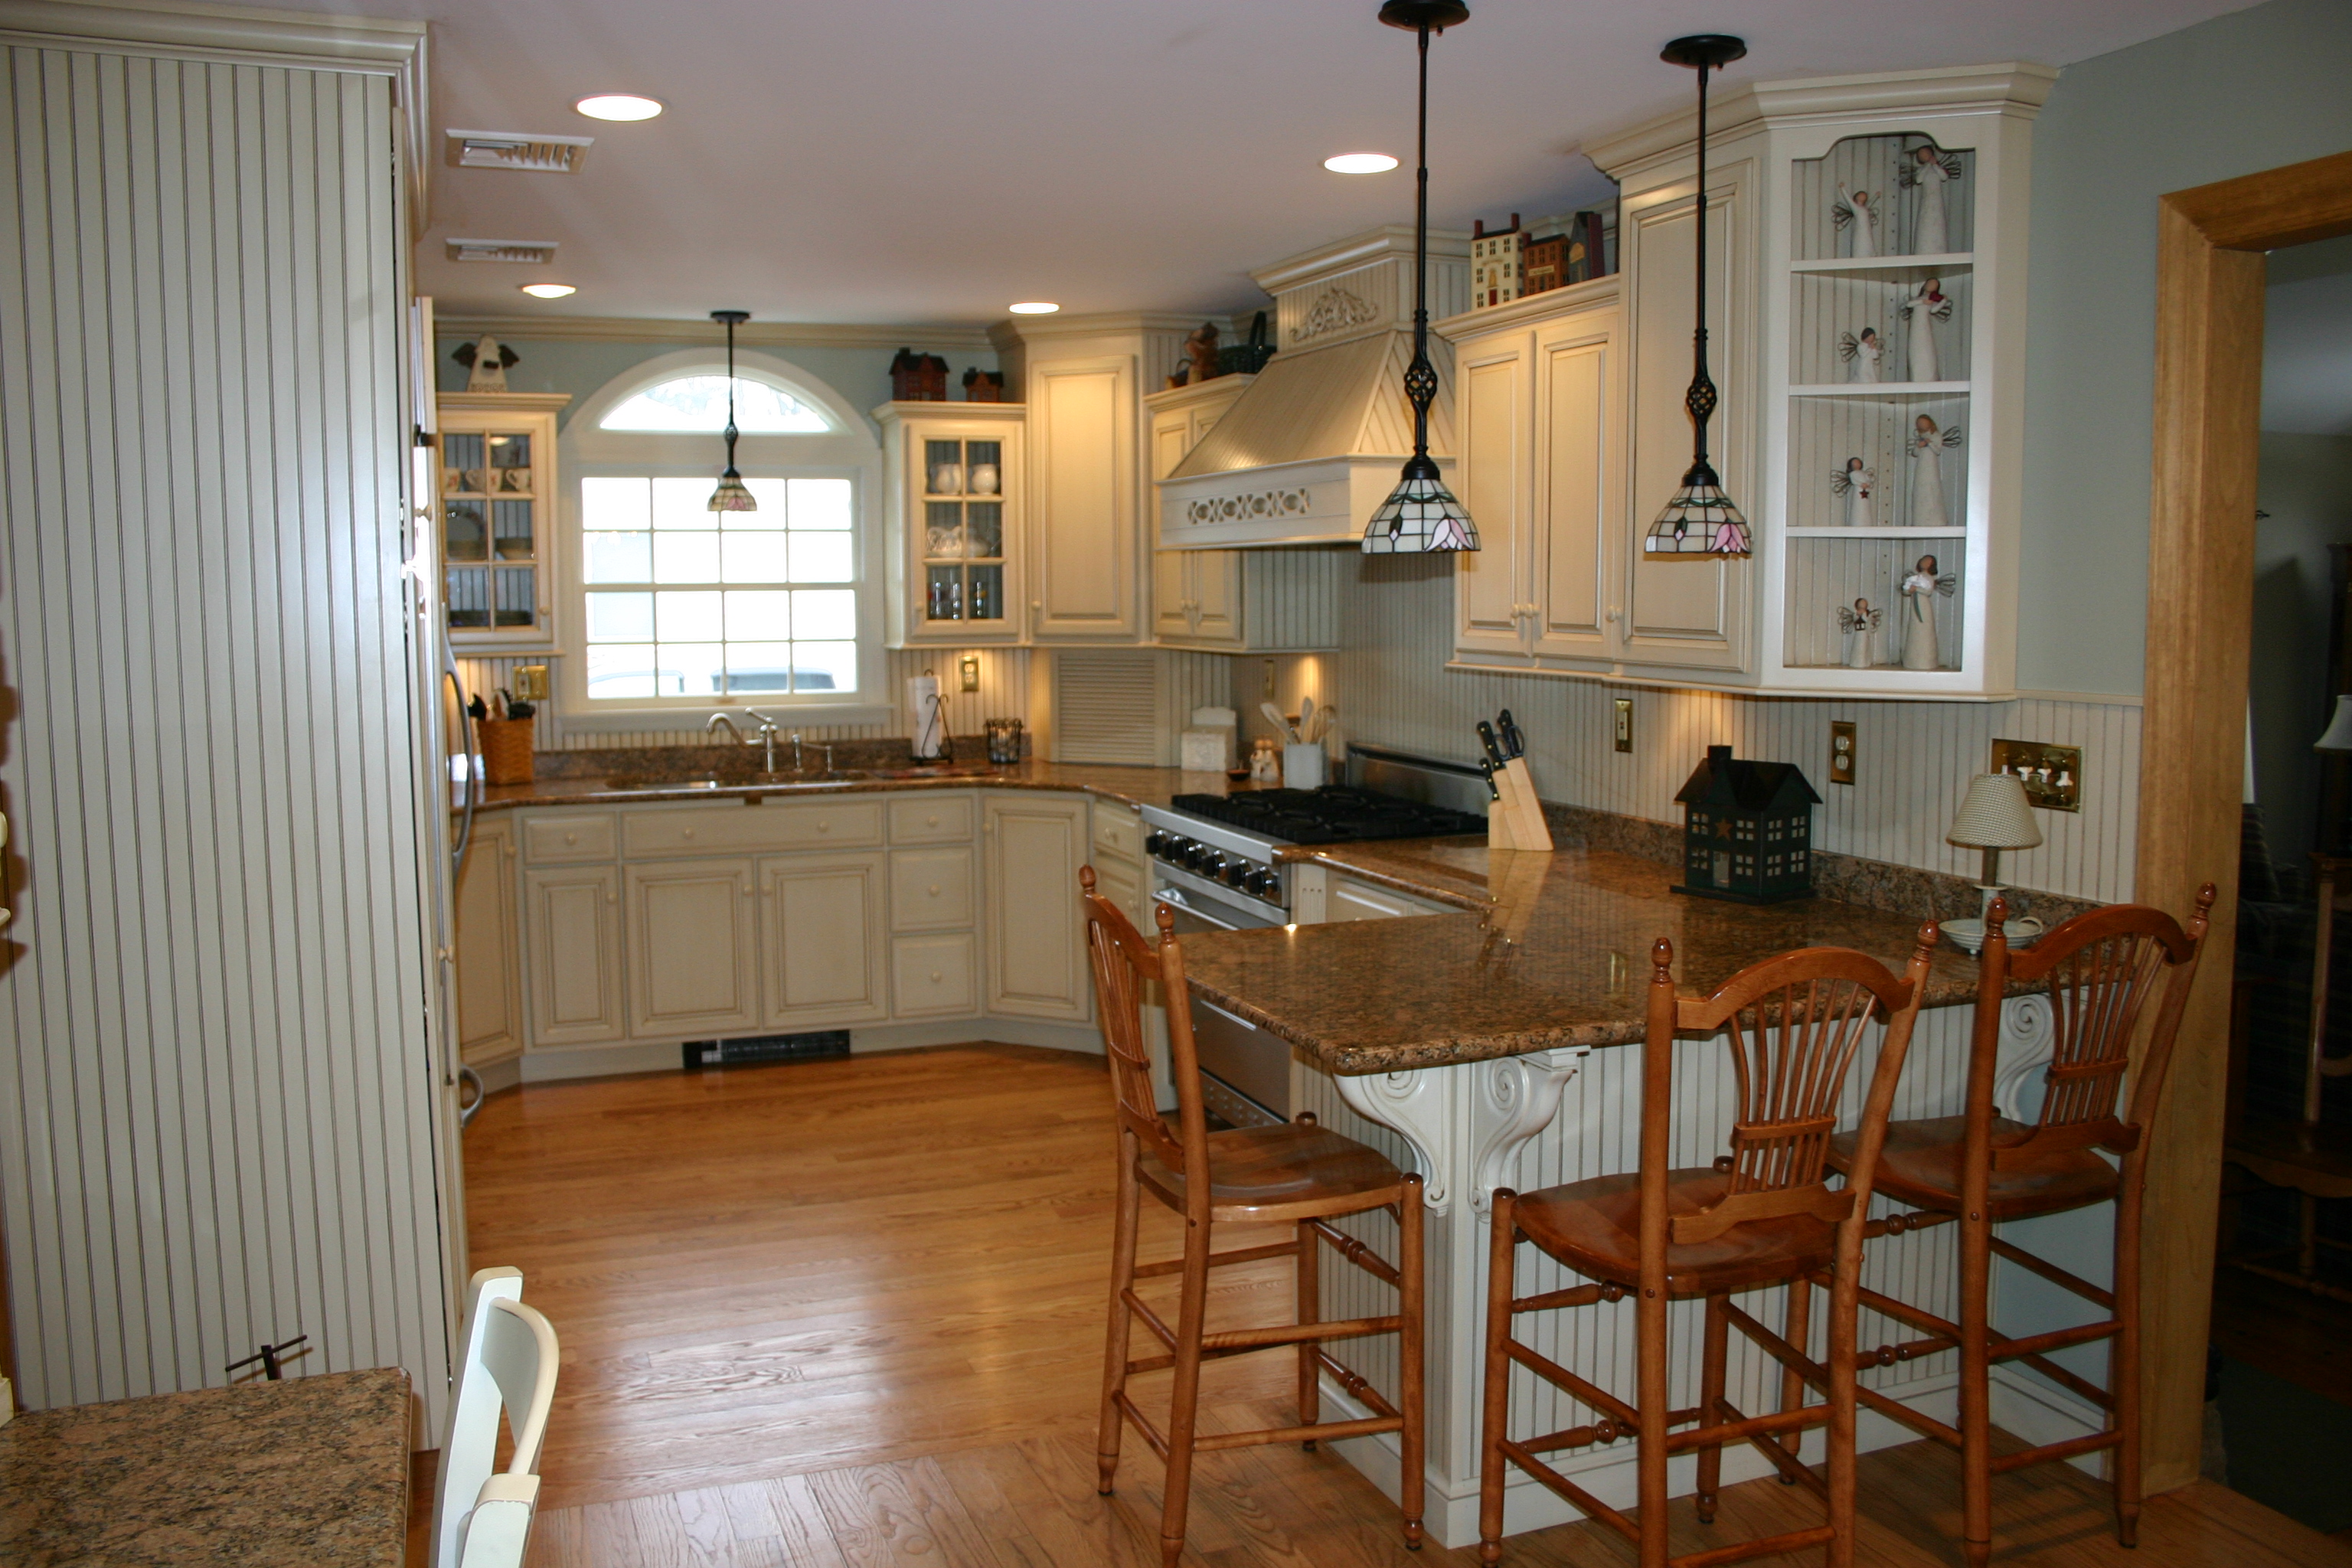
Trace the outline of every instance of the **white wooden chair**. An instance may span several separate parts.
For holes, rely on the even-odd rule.
[[[430,1568],[520,1568],[541,1484],[536,1468],[558,1372],[559,1350],[556,1334],[544,1315],[520,1301],[523,1276],[511,1267],[478,1270],[470,1280],[468,1309],[462,1331],[463,1356],[441,1452],[433,1528]],[[512,1457],[503,1473],[494,1469],[501,1409],[513,1436]]]

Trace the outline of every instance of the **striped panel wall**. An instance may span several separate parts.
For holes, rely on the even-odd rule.
[[[18,47],[5,49],[8,97],[0,121],[0,430],[6,443],[0,654],[21,704],[0,753],[16,915],[0,979],[0,1166],[21,1396],[46,1407],[211,1384],[259,1342],[310,1334],[299,1373],[400,1363],[436,1411],[447,1379],[413,723],[400,571],[404,436],[394,106],[386,77]]]
[[[1731,743],[1740,755],[1799,763],[1825,800],[1816,818],[1817,843],[1838,853],[1973,876],[1979,857],[1943,842],[1969,775],[1985,768],[1996,736],[2083,747],[2084,798],[2080,813],[2036,812],[2044,846],[2003,857],[2004,878],[2016,885],[2109,901],[2131,896],[2141,714],[2136,704],[2042,700],[1995,703],[1816,700],[1613,685],[1596,680],[1446,669],[1453,635],[1452,565],[1443,558],[1352,558],[1359,563],[1341,596],[1342,646],[1339,652],[1276,660],[1278,700],[1294,712],[1301,689],[1337,705],[1350,740],[1471,763],[1477,755],[1474,721],[1508,706],[1527,735],[1533,774],[1543,798],[1659,821],[1680,821],[1674,797],[1708,743]],[[1832,720],[1856,721],[1861,763],[1855,786],[1830,785],[1826,764]],[[1262,661],[1240,659],[1234,691],[1248,732],[1266,728],[1256,717]],[[1634,750],[1622,755],[1612,751],[1613,698],[1634,700]]]

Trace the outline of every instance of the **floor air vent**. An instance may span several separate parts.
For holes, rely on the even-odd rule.
[[[847,1057],[850,1053],[850,1035],[848,1030],[828,1030],[796,1034],[746,1037],[719,1040],[688,1041],[683,1045],[683,1069],[689,1070],[713,1067]]]

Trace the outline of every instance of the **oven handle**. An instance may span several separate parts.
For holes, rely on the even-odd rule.
[[[1202,997],[1196,995],[1192,998],[1193,1005],[1218,1015],[1238,1026],[1255,1033],[1259,1031],[1259,1026],[1247,1019]]]
[[[1226,931],[1241,931],[1244,927],[1209,910],[1188,900],[1181,889],[1171,887],[1154,889],[1151,896],[1155,903],[1165,904],[1203,922]]]

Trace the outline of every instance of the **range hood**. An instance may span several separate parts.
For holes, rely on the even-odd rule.
[[[1276,264],[1251,275],[1276,300],[1278,350],[1215,426],[1165,478],[1159,480],[1160,548],[1179,550],[1314,544],[1358,545],[1369,517],[1390,493],[1412,447],[1412,416],[1402,383],[1412,356],[1412,229],[1392,225]],[[1431,233],[1430,310],[1433,321],[1468,309],[1468,235]],[[1433,335],[1430,345],[1441,388],[1431,412],[1431,447],[1442,468],[1451,468],[1453,407],[1447,345]]]

